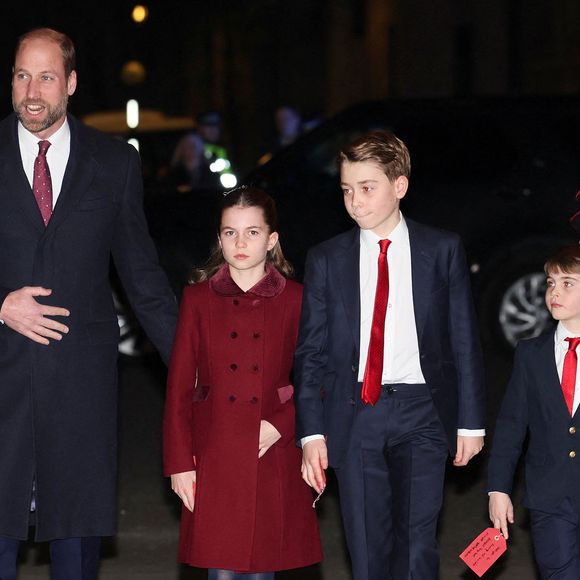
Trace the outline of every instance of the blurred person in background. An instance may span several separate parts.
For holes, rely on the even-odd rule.
[[[221,186],[218,174],[212,172],[204,154],[204,142],[200,136],[194,131],[183,136],[179,141],[174,151],[171,161],[168,175],[166,179],[167,183],[182,193],[201,188],[217,188]]]

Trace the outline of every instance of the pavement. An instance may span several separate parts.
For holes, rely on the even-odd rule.
[[[104,539],[100,580],[203,580],[207,572],[176,564],[178,533],[179,505],[166,480],[161,477],[161,429],[165,374],[165,369],[155,356],[141,360],[121,360],[119,372],[120,420],[119,533],[117,537]],[[444,506],[440,521],[439,538],[442,554],[440,580],[462,579],[467,580],[478,578],[458,557],[467,544],[489,525],[485,488],[486,452],[465,469],[448,466]],[[317,507],[325,555],[324,561],[318,566],[277,574],[277,580],[351,580],[340,519],[336,483],[330,474],[327,490]],[[512,527],[507,551],[485,576],[486,580],[536,580],[526,511],[516,504],[516,523]],[[488,353],[486,359],[490,423],[492,425],[510,370],[510,358]],[[49,580],[49,566],[46,545],[28,543],[23,546],[18,580]],[[519,485],[515,495],[515,504],[522,497]]]

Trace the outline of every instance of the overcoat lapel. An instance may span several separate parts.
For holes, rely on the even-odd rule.
[[[432,246],[420,230],[412,220],[406,219],[409,235],[411,258],[412,286],[414,313],[419,345],[420,345],[430,302],[429,295],[432,289],[433,269],[435,261],[435,256],[433,255]]]
[[[48,230],[58,227],[71,211],[80,201],[90,188],[90,184],[94,177],[96,164],[93,153],[94,144],[79,134],[82,130],[75,118],[69,115],[68,119],[71,135],[70,152],[64,176],[62,187],[50,221],[48,225]]]
[[[348,325],[352,333],[355,346],[356,352],[360,352],[360,286],[359,281],[360,273],[359,269],[360,255],[360,232],[359,228],[354,228],[341,239],[342,244],[337,250],[337,254],[336,258],[339,289],[338,289],[343,301]]]
[[[10,203],[27,218],[33,228],[42,234],[45,228],[40,211],[23,167],[19,146],[17,128],[17,119],[14,114],[10,123],[3,123],[3,130],[0,136],[0,183],[5,195],[10,197]]]

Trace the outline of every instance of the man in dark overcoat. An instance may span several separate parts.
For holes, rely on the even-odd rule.
[[[30,524],[35,525],[35,541],[50,541],[53,580],[87,580],[97,578],[100,537],[116,533],[117,349],[119,333],[109,280],[111,255],[136,315],[165,360],[169,358],[173,338],[177,306],[149,236],[142,206],[142,181],[137,150],[85,126],[67,114],[67,101],[77,88],[73,45],[67,36],[51,29],[37,29],[21,37],[17,46],[12,81],[13,114],[0,123],[0,357],[0,579],[15,579],[18,544],[28,537]]]

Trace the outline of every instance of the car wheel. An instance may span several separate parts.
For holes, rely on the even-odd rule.
[[[544,272],[526,272],[518,276],[506,286],[500,298],[498,313],[499,330],[505,343],[514,348],[519,340],[537,336],[553,327],[553,321],[545,305],[546,278]]]

